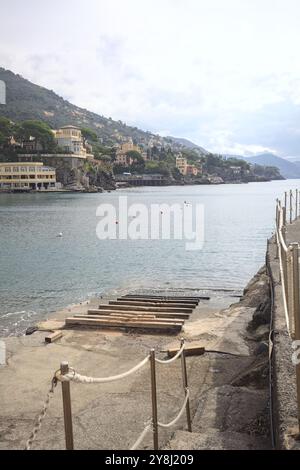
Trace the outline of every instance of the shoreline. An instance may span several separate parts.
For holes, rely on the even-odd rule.
[[[41,194],[60,193],[83,194],[96,194],[109,193],[113,191],[117,191],[121,190],[141,188],[158,187],[172,187],[195,186],[212,186],[235,185],[239,185],[255,183],[270,183],[274,181],[283,181],[280,179],[273,179],[275,180],[253,181],[231,181],[219,183],[214,182],[208,183],[207,182],[203,183],[185,183],[183,184],[179,183],[177,184],[175,183],[159,185],[131,185],[119,187],[108,189],[99,188],[99,190],[74,190],[70,189],[50,190],[26,190],[22,191],[6,190],[0,190],[0,194]]]

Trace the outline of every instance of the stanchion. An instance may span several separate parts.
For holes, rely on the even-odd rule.
[[[156,377],[155,354],[155,350],[151,349],[150,353],[150,357],[151,379],[151,385],[152,407],[152,413],[153,435],[153,444],[154,450],[158,450],[158,426],[157,403],[157,398]]]
[[[188,386],[187,372],[186,361],[185,350],[183,349],[181,356],[182,371],[183,385],[185,392],[185,394],[187,394]],[[190,405],[189,398],[187,399],[186,408],[186,412],[188,431],[192,433],[192,426],[190,410]],[[184,345],[185,341],[182,337],[181,342],[181,347]]]
[[[292,196],[293,198],[292,190],[290,190],[290,208],[289,206],[290,214],[290,225],[292,222],[292,216],[293,212],[292,205]]]
[[[283,225],[283,229],[282,234],[285,241],[285,236],[286,220],[286,206],[282,208],[282,213],[283,219],[282,223]]]
[[[63,404],[64,422],[65,434],[66,450],[74,450],[73,433],[72,418],[71,403],[70,386],[70,382],[67,381],[63,382],[62,380],[62,394]],[[69,367],[68,362],[62,362],[60,370],[61,370],[61,375],[66,375],[69,371]]]
[[[287,192],[285,192],[284,195],[284,207],[287,208]]]
[[[295,206],[295,220],[297,220],[298,216],[298,189],[296,189],[296,196],[295,201],[296,199]]]

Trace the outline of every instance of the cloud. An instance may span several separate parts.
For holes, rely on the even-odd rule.
[[[0,58],[3,65],[39,84],[54,90],[77,105],[151,131],[168,130],[168,134],[189,138],[213,151],[231,151],[251,152],[257,149],[272,150],[281,154],[299,152],[299,135],[296,131],[300,104],[300,63],[298,59],[300,8],[298,0],[226,0],[154,0],[149,4],[135,0],[86,0],[83,7],[81,0],[73,0],[71,11],[67,2],[52,1],[48,10],[42,2],[31,0],[22,3],[11,0],[8,6],[4,4],[1,14],[3,23],[0,32]],[[45,29],[45,16],[50,27]],[[13,17],[15,28],[10,28]]]

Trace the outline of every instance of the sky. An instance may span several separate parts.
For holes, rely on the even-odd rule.
[[[300,156],[300,0],[58,0],[47,1],[33,0],[0,0],[0,65],[40,85],[47,87],[75,104],[105,116],[160,134],[187,138],[213,152],[241,155],[251,155],[270,151],[282,156]]]

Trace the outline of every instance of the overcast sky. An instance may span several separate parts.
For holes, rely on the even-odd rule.
[[[0,64],[34,82],[51,89],[77,105],[138,127],[162,134],[188,138],[210,150],[222,153],[249,154],[269,150],[283,156],[299,156],[300,150],[300,0],[54,0],[50,1],[32,0],[0,0]]]

